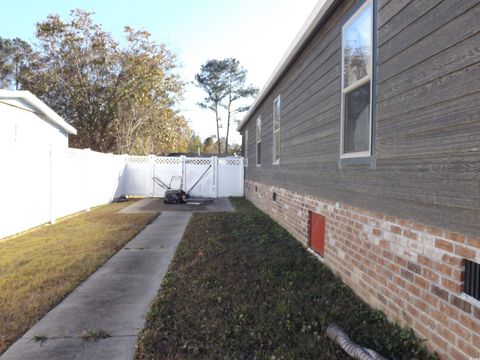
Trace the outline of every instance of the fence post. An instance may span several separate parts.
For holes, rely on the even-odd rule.
[[[180,158],[181,158],[182,172],[182,190],[185,191],[186,191],[186,180],[187,182],[186,175],[186,157],[185,155],[181,155]]]
[[[213,192],[214,198],[217,198],[218,196],[218,180],[219,182],[218,175],[218,157],[216,156],[212,156],[212,163],[213,167],[212,171],[213,175],[213,184],[214,184],[213,188]]]
[[[90,198],[89,194],[90,182],[90,157],[91,151],[88,147],[84,152],[85,168],[85,209],[86,211],[90,211]]]
[[[244,195],[244,182],[245,170],[244,163],[245,159],[242,157],[241,156],[240,169],[240,177],[239,175],[240,183],[240,193],[243,198]]]
[[[54,180],[55,176],[54,165],[54,151],[53,147],[50,147],[49,152],[49,219],[51,224],[55,224],[56,220],[54,209]]]
[[[154,197],[155,186],[155,182],[153,179],[153,178],[155,175],[155,155],[148,155],[148,162],[150,170],[150,174],[149,181],[150,181],[152,185],[151,190],[151,197]]]

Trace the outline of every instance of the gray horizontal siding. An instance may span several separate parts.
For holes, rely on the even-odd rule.
[[[364,165],[339,167],[340,127],[340,74],[341,24],[359,2],[343,1],[302,52],[246,125],[249,130],[248,148],[249,162],[245,178],[306,193],[405,218],[478,236],[480,232],[480,48],[480,0],[452,1],[378,0],[378,37],[376,143],[376,165],[374,169]],[[272,165],[272,101],[281,93],[281,165]],[[255,119],[262,115],[262,166],[256,167]]]

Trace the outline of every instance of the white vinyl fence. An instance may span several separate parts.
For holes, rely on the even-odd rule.
[[[14,148],[0,149],[0,188],[2,192],[0,198],[0,239],[48,222],[54,222],[58,218],[110,202],[119,195],[138,195],[150,197],[162,197],[165,190],[154,182],[154,176],[169,185],[173,176],[181,176],[183,180],[182,188],[187,191],[199,180],[191,191],[191,196],[206,197],[243,196],[243,158],[205,158],[138,156],[104,154],[88,150],[39,148],[33,150],[25,148]]]

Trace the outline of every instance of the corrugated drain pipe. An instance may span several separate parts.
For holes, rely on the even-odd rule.
[[[340,328],[341,327],[334,323],[329,325],[326,331],[327,336],[333,341],[339,345],[345,352],[355,359],[360,360],[387,360],[387,359],[374,351],[370,349],[365,348],[351,341],[347,334]]]

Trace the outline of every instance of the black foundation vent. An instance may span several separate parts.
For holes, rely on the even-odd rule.
[[[467,260],[465,260],[465,273],[464,292],[468,295],[473,297],[478,300],[480,300],[480,264]]]

